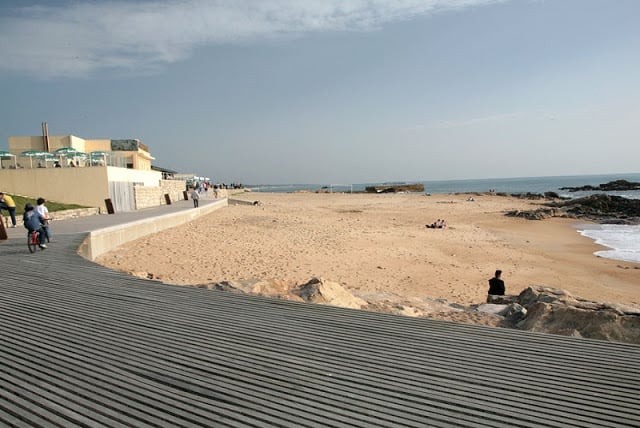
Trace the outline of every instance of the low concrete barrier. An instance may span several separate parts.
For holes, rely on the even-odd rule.
[[[77,209],[73,209],[51,212],[49,213],[51,218],[56,221],[95,215],[100,215],[99,208],[79,208]],[[5,226],[10,224],[10,216],[0,216],[0,220],[5,222]],[[22,226],[22,215],[16,215],[17,224]]]
[[[150,234],[159,232],[166,229],[187,223],[228,205],[227,199],[225,198],[203,206],[197,209],[190,209],[136,221],[124,224],[101,229],[90,232],[78,249],[78,254],[87,259],[94,260],[99,256],[123,244],[145,236]]]

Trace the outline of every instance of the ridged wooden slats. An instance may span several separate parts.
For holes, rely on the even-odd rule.
[[[28,255],[26,240],[13,239],[0,245],[0,426],[162,427],[166,426],[295,427],[640,427],[640,346],[396,316],[187,287],[172,286],[127,276],[82,259],[74,252],[84,237],[82,233],[57,234],[49,249]]]

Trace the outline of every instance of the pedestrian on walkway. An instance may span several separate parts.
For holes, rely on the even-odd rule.
[[[199,206],[199,194],[197,190],[197,189],[194,188],[191,193],[191,197],[193,201],[194,207],[194,208],[198,208]]]
[[[11,218],[12,223],[11,227],[16,228],[16,206],[14,201],[12,197],[0,191],[0,214],[3,209],[7,210]]]

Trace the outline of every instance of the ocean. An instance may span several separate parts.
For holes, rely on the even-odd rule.
[[[560,190],[561,187],[578,187],[586,185],[596,185],[620,179],[625,179],[629,181],[640,182],[640,173],[632,173],[630,174],[588,175],[570,176],[505,178],[493,179],[443,180],[424,180],[407,181],[411,183],[424,183],[425,193],[436,194],[461,193],[468,192],[486,192],[492,189],[498,192],[517,193],[523,193],[527,192],[538,193],[553,191],[563,196],[572,197],[581,197],[594,192],[569,192]],[[368,186],[383,184],[398,184],[402,182],[384,183],[376,183],[336,184],[329,183],[323,184],[279,184],[275,185],[267,184],[246,186],[254,191],[273,192],[293,192],[306,190],[313,191],[324,189],[331,190],[335,192],[361,192]],[[609,194],[621,196],[633,199],[640,199],[640,191],[631,191],[629,192],[608,192]]]
[[[600,192],[569,192],[559,188],[564,187],[578,187],[588,185],[594,186],[616,180],[624,179],[629,181],[640,182],[640,173],[623,174],[589,175],[542,177],[531,177],[488,179],[408,181],[412,183],[420,182],[424,184],[425,192],[429,194],[441,194],[475,192],[486,192],[491,189],[497,192],[516,193],[543,193],[549,191],[556,192],[561,196],[577,198]],[[577,232],[592,239],[597,243],[609,249],[596,252],[597,256],[630,262],[640,263],[640,226],[618,225],[603,225],[588,224],[579,227]],[[363,192],[366,186],[392,183],[362,183],[358,184],[297,184],[275,185],[256,185],[248,187],[257,192],[293,192],[305,190],[312,191],[323,189],[335,192]],[[640,191],[628,191],[626,192],[606,192],[607,194],[625,197],[631,199],[640,199]]]

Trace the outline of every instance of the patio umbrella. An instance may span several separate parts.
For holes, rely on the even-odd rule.
[[[60,164],[63,164],[62,157],[71,157],[78,151],[74,148],[72,147],[63,147],[56,149],[53,153],[58,156]]]
[[[15,155],[12,153],[4,150],[0,150],[0,170],[2,167],[1,160],[4,159],[8,159],[13,158],[14,162],[14,169],[16,166],[16,155]]]
[[[42,152],[40,156],[35,156],[38,158],[42,158],[45,162],[45,167],[47,167],[47,162],[56,160],[55,159],[55,155],[51,153],[46,152]]]
[[[93,165],[93,161],[101,159],[103,161],[103,165],[106,165],[106,157],[110,155],[110,153],[105,151],[94,151],[89,154],[92,163]]]
[[[87,154],[83,152],[76,151],[75,153],[69,155],[72,157],[76,164],[76,166],[79,166],[78,159],[84,160],[87,158]]]
[[[23,157],[28,157],[30,160],[30,168],[33,168],[32,161],[34,157],[38,157],[43,158],[48,155],[49,155],[48,152],[45,152],[33,150],[27,150],[29,151],[24,151],[19,155]]]
[[[53,152],[57,155],[59,155],[66,156],[70,154],[72,155],[78,152],[77,149],[76,149],[72,147],[62,147],[58,149]]]

